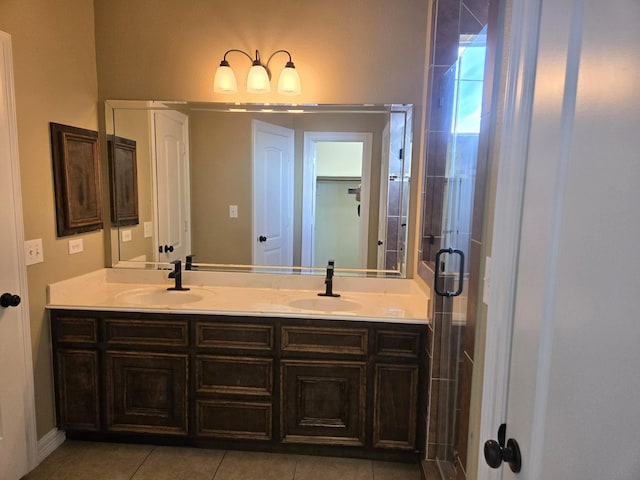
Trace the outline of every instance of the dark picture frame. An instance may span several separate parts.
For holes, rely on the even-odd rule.
[[[136,141],[112,135],[107,136],[108,148],[109,173],[110,181],[111,215],[111,221],[114,225],[127,226],[139,224],[137,175],[137,160]]]
[[[50,128],[55,196],[57,235],[61,237],[79,233],[99,230],[103,228],[100,166],[98,142],[98,132],[51,122]]]

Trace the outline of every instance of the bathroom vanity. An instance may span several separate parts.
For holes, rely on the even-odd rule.
[[[415,459],[424,445],[425,427],[420,406],[425,404],[427,377],[427,297],[410,280],[360,279],[337,278],[336,289],[344,295],[338,299],[317,297],[322,288],[322,277],[307,276],[255,275],[185,271],[184,284],[193,288],[186,292],[167,292],[167,272],[107,269],[49,286],[49,296],[55,375],[56,408],[59,427],[73,438],[92,438],[310,453],[322,453],[376,458]]]

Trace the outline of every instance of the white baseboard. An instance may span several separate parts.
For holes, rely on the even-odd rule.
[[[64,442],[66,438],[64,431],[54,428],[38,440],[37,449],[37,463],[39,464]]]

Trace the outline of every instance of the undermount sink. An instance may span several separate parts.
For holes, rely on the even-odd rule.
[[[327,312],[356,311],[362,307],[359,303],[338,297],[330,297],[316,296],[318,297],[303,298],[290,301],[288,304],[291,307],[306,310],[311,310]]]
[[[167,290],[166,287],[146,287],[129,290],[116,295],[118,300],[134,305],[145,306],[173,306],[182,305],[199,302],[212,293],[201,290],[173,291]]]

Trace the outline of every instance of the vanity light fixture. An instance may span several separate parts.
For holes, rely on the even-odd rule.
[[[285,50],[278,50],[270,55],[265,65],[261,61],[259,51],[255,51],[255,59],[245,52],[237,49],[231,49],[226,52],[215,74],[214,81],[214,92],[219,93],[237,93],[238,89],[236,77],[226,58],[229,53],[234,52],[238,52],[244,54],[252,62],[252,66],[248,73],[247,82],[247,92],[252,93],[269,93],[271,89],[270,84],[270,80],[271,74],[269,68],[269,63],[274,56],[279,53],[286,53],[289,59],[279,77],[277,91],[279,94],[290,95],[299,95],[301,91],[300,79],[289,52]]]

